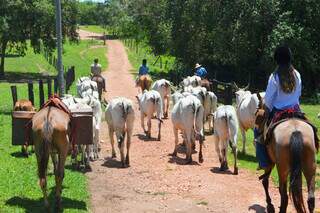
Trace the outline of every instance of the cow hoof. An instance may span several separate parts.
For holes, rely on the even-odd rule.
[[[274,213],[275,211],[274,206],[272,204],[268,204],[267,207],[267,212],[270,213]]]
[[[188,159],[187,157],[186,162],[186,164],[191,164],[192,162],[192,158]]]
[[[176,157],[177,155],[177,151],[174,151],[172,154],[172,156]]]
[[[130,158],[126,157],[125,162],[128,166],[129,164],[129,159]]]
[[[234,168],[234,173],[232,174],[237,175],[238,175],[238,168],[236,168],[238,167]]]
[[[161,139],[161,137],[158,137],[157,140],[160,141]]]
[[[203,157],[199,157],[199,162],[202,163],[204,162]]]
[[[114,152],[112,155],[112,158],[116,158],[116,154]]]

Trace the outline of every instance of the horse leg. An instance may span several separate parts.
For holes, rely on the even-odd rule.
[[[277,168],[279,179],[279,191],[281,198],[280,213],[285,213],[287,210],[288,203],[287,186],[288,171],[290,171],[289,164],[285,163],[286,162],[287,162],[285,158],[280,158],[279,161],[278,165],[277,163]]]
[[[270,213],[274,213],[275,211],[274,206],[273,206],[269,192],[269,177],[271,173],[272,169],[274,165],[272,165],[272,167],[267,170],[265,170],[265,173],[263,175],[262,182],[264,189],[266,197],[267,207],[267,212]]]
[[[285,179],[285,182],[281,181],[280,180],[279,186],[279,190],[281,198],[280,213],[285,213],[287,209],[288,203],[287,187],[287,183]]]
[[[54,168],[54,174],[56,174],[57,170],[57,165],[58,167],[57,163],[58,159],[57,161],[57,154],[53,152],[52,151],[51,156],[52,161]]]
[[[175,139],[174,141],[175,145],[174,150],[172,154],[172,156],[177,156],[177,152],[178,142],[178,129],[174,127],[173,126],[173,130]]]
[[[114,132],[113,128],[109,128],[109,138],[111,143],[112,151],[112,158],[116,158],[116,154],[114,146],[114,137],[113,136]]]
[[[47,168],[49,157],[49,147],[48,141],[42,140],[43,139],[38,139],[36,138],[40,136],[35,136],[35,141],[34,141],[38,167],[38,170],[39,184],[41,188],[43,195],[44,200],[44,204],[46,208],[49,208],[49,205],[47,191],[47,180],[46,178]]]
[[[309,212],[314,212],[315,204],[315,194],[314,196],[315,188],[315,180],[316,164],[314,160],[314,158],[311,154],[309,155],[308,155],[310,159],[309,158],[306,162],[305,160],[305,168],[303,168],[303,172],[306,179],[308,190],[308,200],[307,200]]]
[[[242,152],[244,154],[246,154],[246,134],[245,130],[241,128],[241,132],[243,145]]]
[[[55,195],[56,199],[56,208],[59,212],[62,208],[61,203],[62,183],[64,178],[64,167],[67,155],[68,149],[68,144],[66,141],[61,147],[59,155],[58,169],[56,175],[55,173],[56,191]]]

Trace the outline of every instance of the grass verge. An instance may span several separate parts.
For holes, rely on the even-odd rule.
[[[44,212],[42,196],[41,190],[38,184],[36,161],[34,153],[29,158],[25,158],[20,155],[20,146],[11,146],[11,119],[12,101],[9,83],[0,83],[0,133],[1,137],[0,150],[0,212]],[[78,45],[68,43],[64,44],[64,53],[63,62],[65,66],[75,65],[76,71],[76,78],[80,76],[88,75],[90,71],[90,65],[95,57],[99,58],[104,69],[106,68],[107,64],[105,55],[106,47],[102,46],[100,42],[96,41],[81,41]],[[87,188],[87,181],[85,175],[77,171],[71,170],[69,157],[66,163],[65,177],[63,184],[63,201],[64,212],[87,212],[89,208],[89,196]],[[33,54],[32,50],[29,49],[25,57],[20,57],[10,58],[6,60],[6,70],[30,73],[42,72],[42,68],[51,74],[55,74],[54,68],[46,61],[42,55],[37,54]],[[52,173],[53,169],[50,161],[48,172],[48,188],[50,196],[50,203],[54,206],[54,176]],[[28,98],[27,89],[27,84],[16,84],[18,92],[18,99],[24,98]],[[35,106],[39,108],[39,93],[38,86],[34,84]],[[71,86],[71,93],[75,94],[75,86]],[[47,94],[47,88],[45,84],[45,94]]]
[[[107,29],[102,27],[98,25],[81,25],[78,27],[82,30],[88,31],[96,33],[107,33]]]

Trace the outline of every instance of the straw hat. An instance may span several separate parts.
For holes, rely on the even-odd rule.
[[[202,66],[203,65],[201,65],[198,63],[196,63],[195,68],[196,69]]]

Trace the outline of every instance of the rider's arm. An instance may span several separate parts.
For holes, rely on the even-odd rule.
[[[264,100],[265,98],[265,104],[269,110],[270,111],[272,110],[273,106],[273,101],[276,95],[277,89],[277,83],[276,78],[273,73],[272,75],[271,73],[271,77],[270,75],[269,79],[265,95]]]

